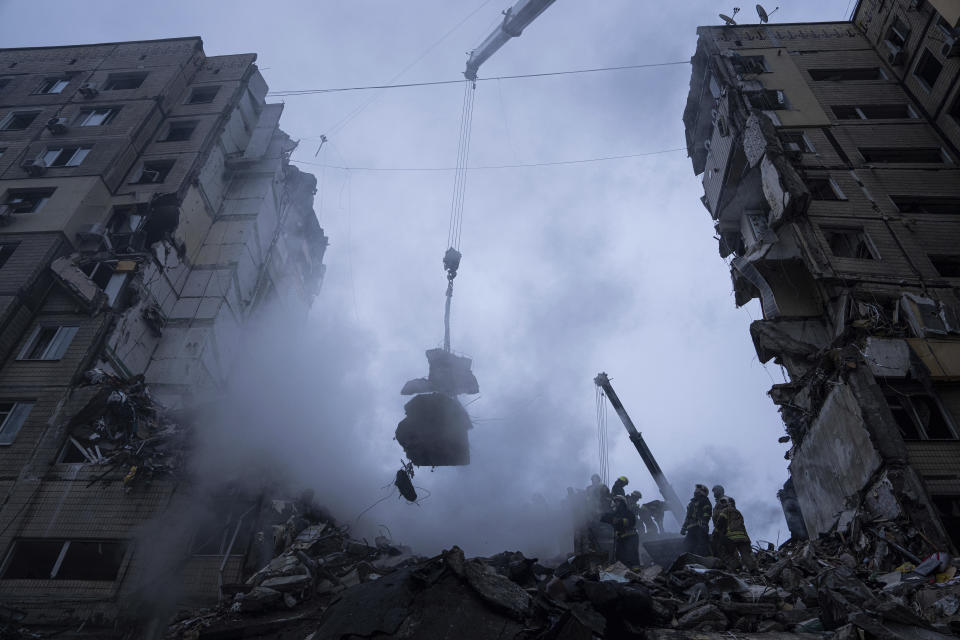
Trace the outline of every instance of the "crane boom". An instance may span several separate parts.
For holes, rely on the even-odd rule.
[[[478,68],[511,38],[520,36],[525,28],[556,0],[518,0],[514,6],[504,11],[504,18],[500,25],[474,50],[470,52],[464,75],[468,80],[476,81]]]
[[[603,390],[623,423],[631,440],[658,487],[678,525],[682,526],[682,514],[684,513],[682,503],[667,479],[641,435],[634,425],[613,388],[606,373],[601,372],[594,379],[595,384]]]

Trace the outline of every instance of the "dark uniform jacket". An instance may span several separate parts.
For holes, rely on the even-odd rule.
[[[735,507],[727,507],[721,511],[717,518],[716,529],[719,532],[732,542],[751,542],[746,531],[743,516]]]
[[[712,506],[707,496],[695,495],[688,504],[686,516],[682,529],[685,531],[693,527],[700,527],[707,531],[712,518]]]

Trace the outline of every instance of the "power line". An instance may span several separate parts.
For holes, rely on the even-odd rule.
[[[481,165],[468,167],[469,170],[486,170],[552,166],[582,164],[650,156],[682,151],[686,151],[687,147],[680,147],[648,152],[568,160],[533,163],[524,163],[493,165]],[[408,171],[413,172],[456,171],[457,167],[382,167],[342,166],[291,159],[290,162],[308,165],[348,171],[368,171],[375,172]]]
[[[463,83],[462,79],[407,83],[359,86],[323,89],[312,89],[277,91],[268,93],[269,96],[282,97],[366,90],[374,90],[455,84]],[[549,72],[498,76],[477,79],[478,82],[496,80],[519,79],[554,76],[584,74],[599,72],[628,70],[690,64],[689,60],[668,62],[617,66]]]

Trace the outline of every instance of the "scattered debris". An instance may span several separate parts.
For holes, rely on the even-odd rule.
[[[93,481],[108,482],[120,477],[129,491],[161,474],[170,474],[182,466],[187,448],[185,444],[187,430],[172,412],[168,412],[152,398],[141,375],[125,381],[97,368],[84,372],[83,386],[95,386],[100,388],[68,424],[68,444],[61,461],[101,466],[105,471]],[[123,471],[123,476],[116,476],[112,471]]]

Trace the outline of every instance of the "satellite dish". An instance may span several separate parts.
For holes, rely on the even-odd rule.
[[[726,24],[728,26],[733,26],[737,24],[733,17],[721,13],[719,16]],[[734,7],[732,15],[736,16],[740,9],[739,7]]]
[[[764,9],[762,5],[756,4],[756,9],[761,23],[767,23],[769,20],[769,16],[779,10],[779,5],[773,11],[769,13]]]

